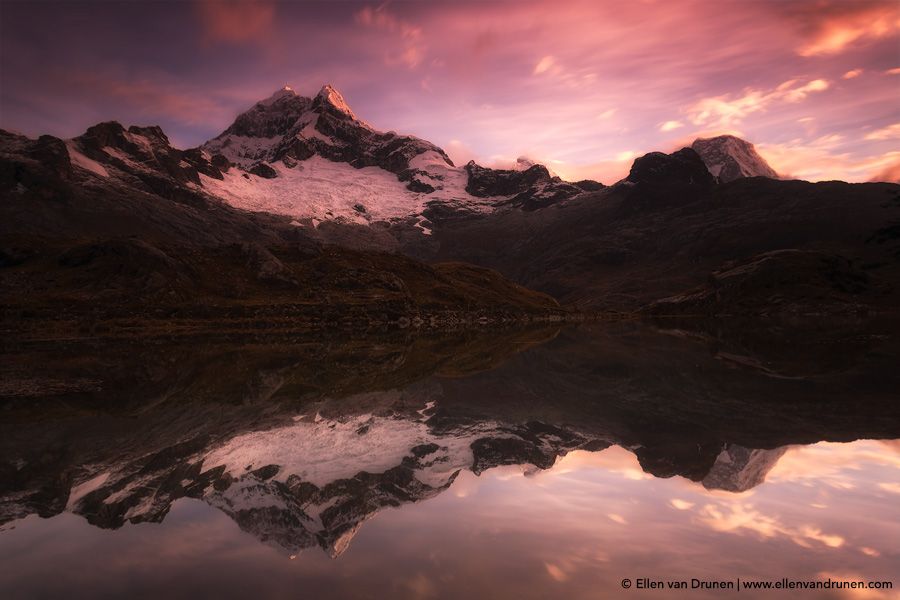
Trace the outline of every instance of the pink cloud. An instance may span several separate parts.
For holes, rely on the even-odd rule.
[[[793,79],[782,83],[772,90],[747,89],[740,96],[726,95],[702,99],[685,109],[690,119],[695,125],[729,127],[737,124],[753,113],[764,110],[774,103],[781,102],[800,102],[810,94],[824,91],[829,88],[829,83],[821,79],[812,80],[802,84]]]
[[[261,40],[270,34],[274,21],[276,6],[271,0],[199,0],[196,5],[198,16],[204,29],[203,37],[210,42],[247,43]]]

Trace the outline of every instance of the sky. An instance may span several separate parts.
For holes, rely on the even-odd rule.
[[[257,0],[0,0],[0,127],[33,136],[44,133],[71,138],[99,121],[117,120],[126,125],[160,124],[177,147],[193,147],[225,130],[237,114],[287,84],[303,95],[313,95],[327,82],[340,90],[356,114],[377,128],[416,135],[442,146],[458,164],[473,159],[484,165],[505,166],[523,155],[544,163],[566,179],[594,178],[609,184],[626,174],[634,158],[652,150],[671,152],[700,137],[732,132],[750,141],[780,174],[810,180],[900,180],[900,3],[896,0],[530,0],[363,2],[333,0],[325,2]]]

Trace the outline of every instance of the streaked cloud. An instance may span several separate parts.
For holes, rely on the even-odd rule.
[[[738,124],[751,114],[765,110],[775,103],[782,102],[794,103],[803,101],[810,94],[824,91],[829,88],[829,83],[822,79],[816,79],[802,83],[795,79],[791,79],[780,84],[771,90],[748,89],[738,96],[728,94],[721,96],[701,99],[687,108],[686,111],[691,122],[699,126],[728,128]]]
[[[895,123],[868,133],[865,137],[866,140],[874,140],[878,141],[881,140],[900,139],[900,123]]]

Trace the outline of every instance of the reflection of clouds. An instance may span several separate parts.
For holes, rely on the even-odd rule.
[[[678,498],[674,498],[670,500],[670,505],[679,510],[688,510],[694,507],[696,504]]]
[[[466,512],[461,516],[496,543],[484,553],[514,553],[516,562],[536,565],[535,586],[574,598],[587,598],[636,564],[653,565],[657,572],[679,576],[701,564],[711,573],[732,573],[737,569],[748,576],[763,578],[785,572],[798,579],[817,579],[823,560],[834,561],[874,579],[895,556],[889,551],[898,532],[896,512],[886,494],[870,495],[886,469],[895,470],[897,456],[891,447],[877,442],[863,441],[846,444],[823,443],[807,448],[790,448],[778,477],[772,477],[751,491],[738,494],[704,489],[701,484],[679,477],[664,479],[635,475],[641,469],[634,454],[618,446],[595,452],[576,451],[560,458],[554,466],[530,479],[494,470],[481,474],[477,502],[466,501]],[[443,519],[452,519],[447,504],[435,509]]]
[[[432,598],[437,596],[437,585],[423,573],[419,573],[406,581],[405,586],[411,593],[413,598],[422,599]]]
[[[839,548],[844,545],[845,541],[841,536],[825,534],[817,527],[805,525],[800,527],[792,527],[786,525],[775,518],[763,514],[751,505],[735,503],[730,505],[717,504],[707,504],[698,511],[697,522],[708,526],[716,531],[741,534],[745,532],[753,532],[764,538],[786,537],[795,543],[806,548],[810,547],[810,542],[818,542],[828,547]]]
[[[641,468],[637,458],[633,453],[619,446],[612,446],[600,452],[574,451],[567,454],[558,460],[552,471],[557,474],[567,473],[587,468],[602,469],[606,472],[620,475],[627,479],[636,481],[650,479],[654,477],[646,473]]]
[[[884,447],[890,449],[894,452],[900,454],[900,439],[896,440],[879,440],[879,444]]]
[[[885,469],[900,479],[900,453],[884,452],[885,447],[894,447],[884,442],[865,440],[847,444],[823,442],[809,446],[798,446],[790,448],[768,474],[768,482],[802,482],[806,481],[823,482],[832,487],[843,489],[851,489],[856,483],[849,474],[867,467],[877,466]]]
[[[568,576],[560,567],[555,564],[549,563],[545,563],[545,568],[550,577],[555,580],[559,582],[563,582],[567,580]]]
[[[887,482],[883,482],[878,484],[879,488],[892,493],[896,494],[900,494],[900,483]]]
[[[611,560],[609,555],[604,552],[588,546],[576,547],[568,549],[565,553],[554,555],[543,562],[544,567],[550,578],[557,582],[566,582],[574,575],[580,571],[587,570],[594,570]]]

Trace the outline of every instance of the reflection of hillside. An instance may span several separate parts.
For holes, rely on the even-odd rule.
[[[340,397],[358,392],[396,388],[430,375],[461,376],[494,368],[512,356],[555,337],[557,328],[511,329],[442,332],[418,335],[396,331],[378,336],[341,338],[332,334],[325,337],[275,336],[267,338],[189,338],[167,343],[164,339],[128,341],[57,343],[18,346],[3,349],[1,400],[16,411],[48,413],[49,405],[60,404],[67,411],[78,409],[114,413],[145,413],[159,403],[211,401],[229,404],[277,400],[304,401],[321,396]]]
[[[788,378],[721,359],[721,353],[709,351],[709,335],[667,335],[633,323],[549,331],[511,331],[469,336],[405,337],[327,342],[314,340],[178,345],[157,343],[139,347],[72,347],[52,354],[39,348],[21,348],[3,358],[8,381],[31,382],[3,402],[6,418],[0,428],[0,521],[7,522],[34,513],[46,517],[71,509],[99,527],[116,528],[126,522],[161,521],[177,498],[200,498],[231,516],[243,529],[289,554],[316,545],[336,556],[343,552],[362,523],[382,509],[431,498],[449,487],[461,469],[478,474],[499,465],[533,465],[544,470],[573,449],[597,451],[616,443],[634,451],[644,471],[660,477],[685,476],[708,488],[739,492],[760,484],[788,444],[900,436],[900,409],[894,400],[896,342],[891,335],[859,333],[860,347],[849,367]],[[776,369],[782,368],[768,355],[756,355]]]

